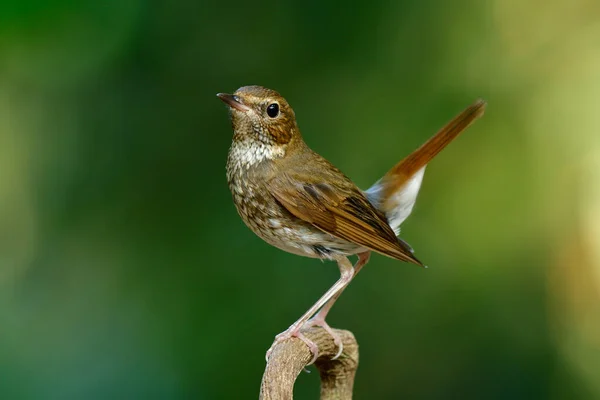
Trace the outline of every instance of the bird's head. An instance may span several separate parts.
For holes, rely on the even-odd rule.
[[[284,147],[300,134],[297,126],[294,112],[286,100],[276,91],[259,86],[245,86],[238,89],[232,94],[220,93],[216,95],[229,106],[234,134],[234,141],[245,141],[254,142],[263,146]]]

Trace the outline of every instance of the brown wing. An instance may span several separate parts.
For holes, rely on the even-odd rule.
[[[346,184],[344,189],[334,188],[326,183],[306,183],[291,174],[282,174],[271,180],[268,184],[269,190],[279,203],[295,216],[334,236],[365,247],[390,257],[424,266],[412,253],[411,248],[399,240],[388,224],[384,215],[374,208],[359,189]]]

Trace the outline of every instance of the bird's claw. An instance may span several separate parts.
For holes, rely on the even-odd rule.
[[[275,336],[275,340],[271,346],[268,350],[266,354],[266,361],[268,362],[271,354],[273,350],[276,345],[291,338],[296,337],[301,340],[307,345],[313,356],[311,360],[306,366],[313,364],[317,359],[319,354],[319,350],[317,345],[300,332],[300,329],[296,328],[297,329],[289,329]]]
[[[335,346],[338,348],[338,352],[336,354],[331,360],[335,360],[339,358],[343,351],[343,343],[339,335],[333,331],[333,330],[325,320],[326,319],[317,316],[306,322],[305,327],[321,327],[333,338]]]

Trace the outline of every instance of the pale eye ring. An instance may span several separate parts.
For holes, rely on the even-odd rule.
[[[280,111],[279,106],[277,103],[271,103],[273,104],[269,104],[266,111],[268,116],[271,118],[276,118],[279,114]]]

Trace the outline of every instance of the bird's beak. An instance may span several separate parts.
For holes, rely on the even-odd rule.
[[[226,104],[230,107],[235,109],[241,112],[247,112],[251,109],[249,107],[241,103],[238,96],[233,95],[224,93],[218,93],[217,96],[218,97]]]

